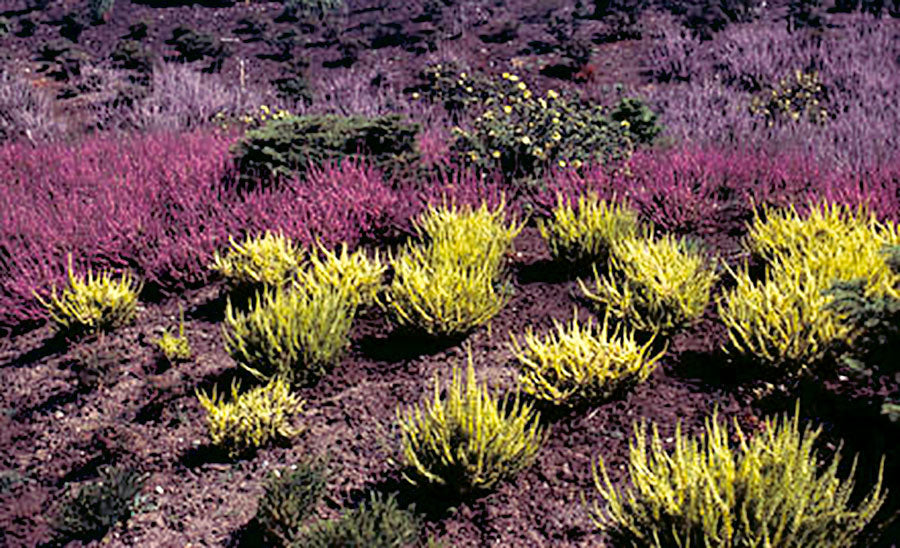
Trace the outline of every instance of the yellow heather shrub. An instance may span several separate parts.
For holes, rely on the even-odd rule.
[[[47,311],[50,318],[58,331],[68,333],[95,332],[113,329],[126,324],[133,320],[137,312],[138,296],[143,286],[127,273],[116,280],[111,272],[103,271],[95,275],[89,268],[86,276],[78,276],[73,271],[71,254],[68,259],[68,286],[57,292],[55,285],[47,300],[35,292],[35,297]]]
[[[751,228],[748,244],[751,250],[768,261],[765,277],[758,281],[752,280],[746,268],[733,275],[738,284],[725,294],[719,304],[719,314],[728,329],[730,342],[726,350],[753,358],[765,365],[785,369],[790,373],[800,372],[822,360],[837,343],[850,337],[849,328],[838,313],[827,306],[834,298],[824,292],[837,282],[865,278],[867,294],[883,296],[896,294],[900,277],[889,268],[882,246],[900,243],[897,227],[892,223],[881,224],[862,210],[853,212],[841,206],[827,204],[811,211],[807,218],[800,218],[795,211],[765,211],[766,222],[758,216]]]
[[[257,295],[249,311],[245,313],[237,312],[228,301],[223,329],[226,349],[239,365],[261,379],[267,380],[277,375],[294,384],[307,385],[315,382],[336,363],[349,343],[349,334],[355,310],[352,297],[340,289],[321,283],[294,284],[288,291],[268,291]]]
[[[291,438],[300,432],[294,425],[295,416],[302,412],[304,402],[297,398],[290,390],[289,384],[282,379],[276,378],[266,385],[252,389],[241,395],[237,382],[231,386],[231,401],[225,401],[224,395],[217,394],[214,387],[210,396],[198,390],[197,394],[198,400],[207,413],[207,423],[210,439],[213,445],[225,449],[230,457],[234,458],[274,441]]]
[[[329,284],[346,292],[353,300],[355,305],[367,306],[373,303],[383,284],[383,277],[387,267],[381,261],[377,253],[373,258],[369,258],[362,249],[349,254],[347,244],[343,243],[339,252],[330,250],[321,246],[310,255],[308,268],[297,276],[304,283],[316,282]]]
[[[701,316],[710,300],[711,290],[717,279],[714,264],[702,251],[687,244],[685,240],[668,235],[655,239],[652,229],[646,238],[630,238],[616,244],[609,262],[610,274],[600,277],[594,267],[594,292],[582,280],[578,281],[585,296],[607,310],[615,317],[642,331],[669,333],[693,321]]]
[[[383,305],[400,326],[416,329],[431,336],[458,336],[486,323],[501,310],[508,300],[509,294],[498,286],[503,272],[503,261],[512,241],[521,229],[522,225],[506,226],[503,222],[503,205],[492,211],[484,205],[477,210],[429,209],[416,224],[423,241],[404,248],[393,261],[394,276]]]
[[[538,219],[539,231],[549,247],[552,257],[556,260],[579,264],[590,262],[606,262],[611,246],[618,242],[638,235],[639,222],[637,212],[625,204],[602,200],[595,194],[583,195],[578,198],[577,207],[573,207],[572,203],[560,194],[557,198],[558,203],[549,220]]]
[[[766,420],[762,431],[753,434],[743,432],[735,420],[733,433],[738,443],[730,444],[727,426],[719,424],[716,414],[706,424],[705,432],[697,440],[685,436],[677,426],[673,451],[666,451],[655,424],[649,442],[646,422],[635,426],[635,439],[630,445],[629,467],[630,485],[621,490],[613,486],[602,459],[594,470],[594,484],[606,506],[595,503],[591,512],[596,525],[607,532],[614,546],[671,548],[675,546],[758,547],[850,547],[879,510],[887,495],[881,488],[881,476],[871,492],[855,506],[850,504],[854,489],[855,460],[847,480],[838,479],[839,454],[822,466],[813,446],[821,430],[799,429],[799,407],[794,416]]]
[[[232,287],[243,286],[262,286],[272,288],[280,287],[290,280],[300,267],[303,261],[303,250],[282,234],[266,232],[262,235],[247,238],[241,243],[237,243],[229,236],[230,247],[227,253],[223,255],[216,251],[210,268],[220,273]]]
[[[154,341],[155,345],[170,362],[185,361],[190,359],[192,354],[190,345],[184,331],[184,320],[183,311],[180,307],[179,312],[179,322],[177,335],[170,333],[167,328],[160,338]]]
[[[476,383],[472,357],[469,353],[465,377],[454,365],[450,385],[442,399],[440,382],[435,378],[434,398],[403,413],[398,407],[397,412],[401,434],[402,453],[407,467],[403,476],[411,483],[417,485],[435,485],[455,490],[461,494],[493,489],[500,482],[510,478],[533,462],[545,438],[545,431],[539,424],[539,415],[530,404],[522,403],[518,394],[499,400],[491,395],[486,385]]]
[[[554,320],[555,332],[551,331],[544,336],[536,335],[530,327],[526,329],[522,342],[512,335],[512,350],[521,368],[519,382],[524,392],[540,400],[562,406],[575,406],[586,403],[598,403],[611,397],[620,391],[645,381],[655,368],[665,350],[655,355],[650,354],[653,339],[642,345],[635,341],[635,334],[619,324],[610,332],[607,315],[598,331],[590,320],[585,324],[578,324],[577,312],[568,326]]]

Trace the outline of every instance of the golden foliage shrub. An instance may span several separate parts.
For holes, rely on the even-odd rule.
[[[614,545],[668,548],[673,546],[782,547],[804,547],[811,546],[850,547],[875,515],[886,498],[881,486],[881,476],[871,492],[853,506],[855,462],[846,481],[838,477],[839,454],[827,463],[814,452],[814,444],[821,430],[799,429],[799,409],[794,416],[766,420],[762,432],[744,433],[735,421],[733,435],[737,440],[736,445],[729,443],[728,427],[720,424],[715,413],[706,424],[705,432],[696,440],[685,435],[677,425],[673,450],[666,451],[655,424],[649,442],[646,422],[635,426],[635,439],[630,445],[629,465],[630,485],[620,490],[613,486],[602,459],[594,470],[594,484],[606,506],[593,505],[592,516],[597,526],[609,533]]]
[[[521,230],[521,225],[507,226],[503,220],[503,205],[492,211],[485,204],[476,210],[458,210],[454,208],[429,209],[416,225],[422,240],[403,249],[393,261],[394,277],[383,304],[398,325],[420,331],[431,336],[459,336],[489,322],[505,305],[509,297],[508,292],[500,286],[504,258],[514,238]]]
[[[138,297],[143,285],[127,273],[116,279],[111,272],[103,271],[95,275],[89,268],[85,277],[74,274],[71,255],[68,259],[68,286],[58,292],[55,286],[46,300],[35,292],[35,296],[47,311],[58,332],[74,333],[106,331],[125,325],[133,320],[137,312]]]
[[[611,246],[618,242],[638,235],[639,222],[637,212],[625,204],[602,200],[595,194],[579,196],[576,207],[561,195],[557,196],[557,206],[552,212],[552,216],[549,220],[539,219],[538,224],[539,231],[546,242],[553,258],[567,263],[584,264],[594,262],[605,262],[608,258]]]
[[[610,273],[601,277],[594,268],[594,290],[589,289],[583,281],[579,281],[583,294],[619,319],[642,331],[667,334],[699,318],[710,301],[712,288],[718,277],[714,267],[715,261],[710,260],[700,249],[670,235],[655,238],[652,229],[646,238],[632,238],[624,240],[615,245],[609,263]]]
[[[888,266],[882,246],[900,242],[896,225],[892,223],[881,224],[863,210],[851,211],[843,206],[826,204],[814,209],[804,219],[794,210],[764,210],[761,217],[758,213],[750,229],[747,246],[756,254],[767,261],[765,274],[762,280],[754,280],[746,267],[735,274],[736,286],[724,294],[719,306],[719,314],[729,332],[729,352],[750,357],[764,365],[784,370],[789,373],[801,372],[825,358],[837,343],[848,340],[850,329],[839,312],[828,305],[834,298],[825,292],[836,282],[865,279],[867,295],[893,295],[900,279]]]
[[[343,243],[339,251],[332,251],[320,246],[317,250],[310,255],[308,268],[297,276],[304,283],[322,283],[330,285],[350,295],[355,305],[366,306],[374,303],[376,295],[382,288],[386,265],[382,263],[377,253],[370,259],[362,249],[349,254],[347,244]]]
[[[179,321],[177,334],[170,333],[167,328],[160,337],[153,342],[169,362],[188,361],[191,357],[192,353],[189,341],[185,335],[183,310],[179,309]]]
[[[276,378],[266,385],[255,388],[241,394],[239,384],[232,384],[231,401],[226,401],[224,395],[217,394],[214,387],[211,395],[198,390],[197,395],[200,404],[207,413],[207,423],[210,439],[212,444],[225,450],[232,459],[274,441],[289,439],[300,432],[294,423],[295,417],[302,412],[304,402],[291,392],[289,384],[282,379]]]
[[[289,281],[302,265],[304,253],[302,249],[283,234],[265,232],[264,234],[248,238],[239,244],[229,237],[230,247],[225,255],[217,251],[214,255],[210,268],[220,273],[232,287],[260,287],[277,288]]]
[[[402,451],[406,467],[404,477],[411,483],[418,485],[434,485],[454,490],[461,494],[492,489],[500,482],[511,477],[532,463],[545,438],[545,431],[538,423],[539,417],[530,404],[522,403],[518,394],[499,400],[491,395],[486,385],[479,385],[476,381],[471,355],[469,354],[465,376],[454,365],[451,384],[442,398],[440,383],[435,379],[434,398],[405,412],[397,411],[401,434]]]
[[[604,318],[602,326],[596,329],[591,319],[585,324],[578,324],[577,312],[568,326],[554,321],[554,330],[543,336],[536,335],[529,326],[520,341],[512,335],[512,349],[520,367],[519,382],[524,392],[539,400],[562,406],[576,406],[588,403],[599,403],[630,387],[647,380],[665,351],[651,355],[652,339],[642,345],[635,340],[635,333],[619,324],[610,332],[608,316]]]
[[[284,291],[269,291],[257,295],[249,311],[243,313],[235,310],[229,301],[226,308],[223,332],[226,349],[239,365],[261,379],[267,380],[277,375],[293,384],[307,385],[315,382],[336,363],[349,343],[349,335],[355,310],[353,297],[345,291],[323,283],[299,283]]]

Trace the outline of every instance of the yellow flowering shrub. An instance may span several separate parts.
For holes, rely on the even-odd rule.
[[[792,78],[788,77],[782,79],[775,85],[755,96],[751,101],[749,108],[751,114],[766,120],[769,127],[780,121],[797,122],[803,117],[815,124],[823,125],[828,122],[830,115],[825,106],[827,99],[827,91],[820,80],[817,72],[807,73],[796,69]]]
[[[54,286],[51,293],[46,299],[35,293],[37,299],[46,310],[57,331],[72,334],[110,330],[131,322],[137,314],[138,296],[143,286],[127,273],[116,279],[111,272],[104,271],[94,274],[89,268],[85,276],[75,275],[72,265],[71,254],[68,258],[68,286],[59,291]]]
[[[539,415],[530,404],[522,403],[518,394],[499,400],[491,395],[486,385],[479,385],[476,381],[472,358],[469,354],[465,375],[453,366],[451,382],[443,398],[440,383],[435,377],[434,397],[429,401],[415,405],[405,413],[397,409],[405,468],[404,476],[409,482],[418,485],[433,485],[454,490],[461,494],[493,489],[499,482],[510,478],[533,462],[545,438],[545,431],[539,424]]]
[[[304,402],[291,392],[289,384],[282,379],[276,378],[267,384],[250,390],[242,394],[238,383],[232,384],[231,401],[226,401],[224,395],[217,394],[215,387],[210,395],[198,390],[197,396],[201,406],[207,413],[207,425],[210,438],[212,444],[225,450],[232,459],[272,442],[291,438],[300,432],[294,424],[295,417],[302,412]]]
[[[574,407],[582,404],[599,403],[630,387],[647,380],[665,351],[651,354],[652,338],[643,345],[635,341],[635,334],[620,324],[610,331],[607,315],[598,330],[590,319],[586,324],[578,324],[577,313],[568,326],[554,321],[554,329],[543,336],[536,335],[531,328],[527,328],[521,342],[512,335],[512,350],[520,366],[519,382],[523,390],[536,399],[557,405]]]
[[[509,294],[498,285],[503,271],[503,261],[512,241],[521,229],[521,225],[505,225],[502,204],[493,211],[484,205],[474,211],[454,208],[430,208],[416,223],[422,241],[407,246],[392,261],[394,276],[383,304],[399,326],[416,330],[431,336],[458,336],[486,323],[501,310],[508,300]]]
[[[613,246],[608,275],[600,276],[594,266],[594,290],[589,289],[583,280],[578,280],[584,296],[607,310],[615,317],[642,331],[667,334],[699,318],[710,301],[712,288],[718,277],[714,268],[715,264],[702,250],[670,235],[656,238],[651,230],[646,237],[625,239]]]
[[[227,253],[215,252],[210,268],[220,273],[232,287],[250,287],[277,288],[282,286],[290,280],[302,265],[304,254],[302,248],[283,235],[270,232],[247,238],[239,244],[229,237],[230,247]]]
[[[604,262],[608,259],[610,247],[615,243],[638,235],[639,220],[637,212],[625,204],[601,200],[596,194],[580,195],[575,206],[561,195],[557,196],[557,205],[548,220],[538,219],[538,228],[555,260],[578,264],[597,262]]]
[[[605,506],[594,503],[592,514],[595,524],[609,535],[613,545],[667,548],[678,546],[777,547],[852,547],[887,498],[881,486],[881,471],[875,487],[859,502],[854,490],[855,461],[846,480],[838,477],[839,454],[830,459],[820,459],[813,448],[821,429],[799,429],[799,408],[793,417],[766,419],[760,432],[744,433],[735,420],[733,435],[738,443],[730,444],[728,427],[720,423],[715,413],[706,423],[705,431],[696,439],[683,435],[680,423],[675,432],[674,448],[667,452],[655,424],[649,437],[647,423],[635,424],[635,439],[631,442],[628,467],[631,482],[626,488],[615,488],[601,458],[594,470],[594,484]]]

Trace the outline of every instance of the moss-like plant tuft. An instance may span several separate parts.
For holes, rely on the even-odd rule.
[[[405,412],[397,411],[401,432],[402,452],[406,466],[404,477],[413,484],[439,486],[462,495],[492,489],[500,482],[512,477],[533,462],[545,438],[545,431],[539,424],[539,415],[530,404],[521,402],[519,394],[499,400],[491,395],[486,385],[477,385],[472,359],[469,354],[465,376],[455,365],[452,371],[452,380],[443,397],[440,382],[435,377],[434,398]]]
[[[289,384],[277,377],[266,385],[254,388],[242,394],[238,383],[232,384],[231,401],[226,401],[224,395],[217,394],[215,387],[210,395],[198,390],[197,396],[200,403],[207,413],[207,425],[212,445],[222,448],[232,458],[236,458],[274,441],[290,439],[300,431],[293,425],[295,416],[301,413],[304,402],[291,393]]]
[[[373,494],[357,508],[346,512],[338,519],[318,522],[309,527],[297,545],[309,548],[330,548],[338,546],[348,548],[401,548],[415,545],[418,539],[422,520],[414,513],[414,509],[404,509],[399,506],[394,495],[385,496]]]
[[[68,334],[76,334],[86,332],[108,331],[131,322],[136,315],[139,294],[143,286],[127,273],[116,280],[111,272],[103,271],[96,275],[89,269],[86,276],[78,276],[73,272],[71,255],[69,256],[68,271],[68,286],[58,292],[55,286],[50,296],[46,300],[36,293],[36,298],[46,309],[58,331]]]
[[[646,380],[653,371],[665,350],[655,355],[651,353],[653,338],[643,345],[636,342],[634,332],[618,324],[611,332],[607,316],[598,330],[590,319],[586,324],[578,324],[577,312],[568,326],[554,321],[554,330],[543,336],[536,335],[529,326],[521,341],[512,335],[512,348],[520,367],[519,382],[524,392],[539,400],[562,406],[574,406],[601,402],[628,388]]]
[[[57,541],[64,543],[74,539],[88,540],[102,537],[114,524],[128,519],[136,508],[139,496],[147,476],[131,468],[100,467],[98,480],[83,486],[63,500],[51,522]]]
[[[594,470],[595,485],[605,505],[594,504],[593,511],[594,522],[608,533],[615,546],[643,546],[665,548],[676,546],[721,546],[740,547],[763,546],[793,547],[812,546],[847,547],[856,545],[855,541],[885,500],[886,494],[881,488],[881,476],[872,491],[857,503],[853,505],[855,461],[846,480],[838,478],[839,455],[823,463],[813,448],[821,429],[799,429],[799,408],[793,418],[767,419],[759,433],[744,433],[735,420],[733,435],[737,445],[730,444],[727,426],[720,424],[715,414],[706,424],[705,432],[696,440],[684,435],[678,425],[672,450],[667,452],[655,424],[649,440],[646,422],[635,426],[635,438],[630,446],[629,465],[630,485],[622,489],[614,488],[602,459]]]

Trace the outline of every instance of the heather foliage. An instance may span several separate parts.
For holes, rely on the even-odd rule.
[[[501,401],[491,395],[486,385],[479,385],[476,381],[471,355],[469,355],[466,373],[462,373],[454,366],[450,385],[443,397],[440,382],[435,378],[434,398],[403,413],[398,409],[403,455],[406,466],[404,477],[413,484],[439,486],[463,494],[492,489],[500,482],[510,478],[533,462],[545,436],[543,428],[538,425],[539,414],[534,412],[530,404],[522,403],[518,394],[514,398],[506,397]]]
[[[316,522],[306,529],[296,545],[312,548],[329,548],[337,546],[349,548],[366,548],[370,547],[401,548],[414,545],[418,539],[422,520],[414,512],[414,508],[404,509],[400,507],[394,495],[385,496],[374,493],[357,508],[345,512],[341,517],[334,520]]]
[[[298,272],[305,255],[304,250],[282,234],[267,232],[259,236],[247,238],[243,243],[237,243],[229,236],[230,248],[226,254],[215,253],[210,268],[220,273],[232,287],[279,288],[289,281]]]
[[[765,545],[790,547],[811,546],[852,546],[884,502],[886,494],[881,487],[881,478],[865,498],[853,504],[855,461],[846,480],[838,477],[839,455],[821,464],[813,446],[821,430],[799,429],[799,412],[793,417],[766,420],[763,430],[753,435],[743,432],[735,421],[733,436],[737,439],[737,445],[730,443],[729,430],[714,414],[697,440],[682,434],[680,423],[676,430],[673,451],[667,451],[655,424],[648,443],[648,429],[646,423],[635,426],[635,440],[631,443],[628,467],[631,485],[623,489],[614,488],[601,458],[599,474],[595,468],[595,485],[606,505],[595,505],[593,513],[596,524],[610,534],[616,545],[667,547],[672,546],[724,546],[745,547]]]
[[[538,219],[538,227],[542,236],[547,243],[551,254],[555,260],[578,264],[603,263],[608,259],[611,247],[624,239],[637,236],[639,224],[637,212],[626,204],[610,201],[602,200],[594,193],[579,196],[576,206],[559,194],[557,206],[552,212],[552,216],[549,220]]]
[[[207,413],[207,426],[212,444],[225,450],[232,459],[238,457],[274,441],[289,439],[299,432],[294,423],[295,416],[302,412],[304,402],[291,393],[289,384],[282,379],[274,379],[266,385],[241,393],[237,382],[231,386],[231,401],[226,401],[224,394],[217,394],[215,387],[210,395],[198,390],[197,395],[200,404]]]
[[[392,226],[399,197],[372,168],[349,161],[339,166],[327,165],[309,172],[307,181],[287,180],[282,188],[237,195],[223,191],[221,180],[231,178],[228,153],[231,136],[202,133],[176,135],[164,133],[124,138],[95,137],[73,145],[45,145],[35,148],[22,144],[10,144],[0,149],[0,211],[0,293],[0,326],[7,328],[23,321],[41,319],[47,314],[32,292],[67,283],[66,255],[72,251],[75,264],[101,269],[130,268],[145,281],[163,289],[175,289],[206,282],[213,272],[208,268],[216,251],[227,247],[229,235],[279,232],[308,248],[318,240],[328,247],[345,241],[351,246],[380,235]]]
[[[650,349],[654,342],[652,338],[641,346],[635,339],[635,333],[619,324],[611,331],[606,315],[601,328],[595,328],[591,319],[585,324],[578,324],[577,313],[569,326],[554,321],[554,330],[541,337],[535,334],[531,328],[526,329],[522,342],[512,335],[512,348],[520,367],[519,382],[525,392],[537,399],[557,405],[570,406],[599,403],[647,379],[665,351],[652,356]]]
[[[273,472],[267,480],[264,493],[259,502],[255,519],[266,540],[274,546],[288,546],[298,538],[304,521],[311,516],[326,489],[327,479],[324,463],[304,460],[288,469]]]
[[[185,334],[183,310],[179,310],[179,321],[177,334],[170,333],[167,328],[160,337],[153,342],[167,360],[172,363],[190,360],[192,352],[189,341]]]
[[[338,291],[348,295],[354,307],[372,305],[383,284],[383,276],[388,266],[382,263],[377,253],[370,259],[362,249],[349,254],[347,244],[342,242],[339,253],[320,246],[310,255],[308,268],[299,273],[299,278],[303,284],[322,284],[334,287]]]
[[[286,291],[267,291],[257,295],[249,311],[245,313],[237,312],[229,301],[226,309],[224,335],[226,349],[239,365],[260,379],[268,380],[276,376],[298,385],[308,385],[317,381],[336,363],[349,343],[349,334],[355,310],[353,297],[344,290],[324,283],[298,283]]]
[[[365,155],[378,168],[389,171],[416,159],[415,139],[420,127],[416,124],[406,122],[399,114],[369,118],[359,116],[311,115],[306,116],[289,116],[282,119],[271,120],[260,128],[248,131],[240,142],[235,145],[233,152],[241,176],[242,186],[253,188],[256,184],[298,175],[304,176],[311,166],[317,166],[353,155]]]
[[[710,300],[712,287],[718,277],[715,270],[715,261],[711,261],[701,249],[685,240],[668,235],[656,238],[651,230],[647,237],[626,239],[616,244],[612,250],[609,275],[600,276],[594,266],[594,291],[579,279],[579,284],[585,296],[616,317],[643,331],[669,333],[694,321],[702,315]]]
[[[66,128],[65,122],[56,118],[53,113],[51,96],[37,89],[26,80],[3,68],[0,72],[0,142],[16,140],[22,137],[36,141],[56,140],[64,135]]]
[[[128,519],[136,509],[139,496],[147,477],[132,468],[102,467],[99,472],[99,480],[82,486],[77,492],[71,494],[63,501],[51,522],[58,542],[66,543],[74,539],[89,540],[101,537],[115,524]]]
[[[69,256],[68,285],[58,293],[55,286],[46,300],[35,293],[37,299],[43,305],[58,331],[71,334],[114,329],[128,323],[134,319],[137,311],[138,298],[142,285],[127,273],[115,280],[111,272],[103,271],[95,275],[89,268],[85,276],[79,276],[73,271],[71,256]]]
[[[503,273],[504,258],[514,238],[521,231],[522,225],[507,226],[504,221],[504,203],[492,210],[484,204],[476,210],[454,207],[430,208],[417,221],[416,228],[422,241],[406,246],[393,261],[394,277],[385,297],[383,305],[399,326],[420,331],[431,336],[460,336],[487,322],[502,309],[509,297],[504,289],[497,287]]]

